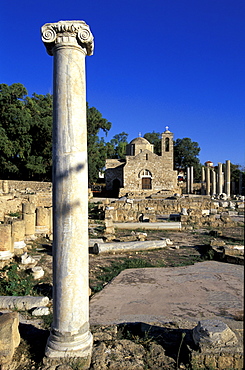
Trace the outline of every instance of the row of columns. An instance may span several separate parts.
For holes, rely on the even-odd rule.
[[[39,234],[52,235],[52,207],[47,208],[45,207],[38,207],[36,208],[34,204],[30,203],[22,204],[22,220],[13,218],[8,216],[5,216],[4,224],[0,224],[0,260],[7,260],[13,257],[14,254],[18,254],[18,250],[23,249],[26,245],[25,241],[35,238]]]
[[[217,174],[215,170],[207,166],[208,167],[202,168],[202,192],[204,192],[204,183],[206,183],[206,192],[205,190],[206,195],[219,195],[223,193],[227,193],[226,194],[229,198],[231,194],[230,183],[230,160],[226,160],[225,170],[225,174],[223,171],[222,167],[222,163],[218,163],[218,169]]]
[[[231,178],[230,169],[230,160],[226,160],[225,173],[223,173],[222,167],[222,163],[218,163],[218,169],[217,173],[213,168],[207,166],[202,168],[201,180],[202,182],[202,194],[211,195],[226,193],[229,198],[231,194],[231,187],[230,176]],[[193,185],[194,181],[193,172],[193,166],[187,168],[186,187],[187,194],[193,194]]]

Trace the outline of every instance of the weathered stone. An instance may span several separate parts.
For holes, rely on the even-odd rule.
[[[94,254],[98,254],[106,252],[111,252],[111,251],[115,252],[124,251],[147,250],[159,248],[163,248],[167,246],[167,244],[166,240],[160,240],[156,241],[141,241],[125,242],[103,243],[101,244],[95,243],[94,248],[89,251]]]
[[[11,233],[11,224],[0,224],[0,260],[6,260],[10,259],[13,255],[13,251],[14,251],[12,238]]]
[[[203,209],[202,211],[202,215],[205,216],[211,215],[210,214],[210,210],[207,210]]]
[[[214,240],[211,240],[210,244],[213,248],[213,246],[217,246],[222,247],[220,246],[225,246],[225,242],[222,240],[212,239]]]
[[[54,217],[53,267],[53,318],[52,330],[48,340],[45,353],[48,358],[80,357],[84,359],[90,359],[92,348],[92,337],[89,327],[88,262],[88,193],[87,152],[86,93],[85,72],[85,56],[93,54],[93,36],[88,25],[83,21],[61,21],[45,24],[41,30],[42,40],[46,47],[48,54],[54,56],[53,142],[53,207]]]
[[[44,271],[42,267],[40,266],[36,266],[31,269],[32,270],[32,274],[35,280],[42,278],[44,275]]]
[[[49,315],[50,313],[50,311],[48,307],[39,307],[35,309],[32,312],[32,316],[42,316]]]
[[[6,313],[1,315],[0,318],[0,365],[2,365],[10,363],[12,359],[15,350],[18,346],[20,342],[20,336],[18,328],[19,322],[19,315],[16,311],[11,313]]]
[[[196,345],[203,346],[222,346],[233,345],[237,343],[237,339],[235,333],[223,322],[218,320],[212,319],[214,320],[203,320],[199,321],[197,326],[193,330],[193,339]]]
[[[26,252],[22,255],[21,256],[21,264],[24,265],[33,265],[31,266],[35,267],[33,266],[37,264],[37,262],[34,258],[27,254],[27,252]]]
[[[29,310],[38,307],[47,306],[49,303],[49,298],[47,297],[43,297],[23,296],[0,296],[0,308],[3,309],[8,309]]]

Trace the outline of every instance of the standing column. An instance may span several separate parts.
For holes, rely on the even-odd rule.
[[[213,170],[211,171],[212,175],[212,195],[215,195],[216,193],[216,172]]]
[[[193,166],[191,166],[190,169],[190,193],[193,194],[193,187],[194,179]]]
[[[205,194],[204,184],[205,182],[205,169],[202,165],[201,172],[201,193],[202,195]]]
[[[210,195],[210,169],[207,165],[206,170],[206,195]]]
[[[61,21],[56,23],[46,24],[41,29],[42,39],[49,55],[54,56],[53,117],[53,250],[53,322],[45,353],[48,358],[79,357],[90,359],[92,350],[92,337],[89,327],[88,241],[88,189],[87,156],[86,105],[85,80],[85,56],[93,54],[93,37],[87,24],[83,21]]]
[[[223,190],[223,178],[222,167],[222,163],[219,162],[218,165],[218,195],[222,194]]]
[[[186,176],[186,191],[188,195],[190,192],[190,169],[191,168],[187,167]]]
[[[230,160],[226,160],[226,164],[225,177],[225,193],[226,193],[229,198],[230,196],[230,175],[231,177],[230,172]]]

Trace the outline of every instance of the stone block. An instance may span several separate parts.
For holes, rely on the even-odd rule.
[[[24,241],[25,237],[25,221],[23,220],[17,220],[12,223],[12,229],[11,229],[13,241],[14,243],[17,242]]]
[[[36,217],[35,213],[24,213],[23,216],[23,218],[25,222],[25,235],[28,237],[34,235],[35,235],[35,231]]]
[[[48,208],[41,207],[37,207],[36,212],[36,226],[46,226],[46,228],[49,224],[49,219]]]
[[[209,216],[210,214],[210,210],[206,209],[203,209],[202,212],[202,216]]]
[[[29,203],[23,203],[22,206],[22,210],[23,214],[30,214],[35,213],[36,209],[36,205],[33,203],[27,202]]]
[[[10,313],[2,314],[0,317],[0,365],[2,365],[10,363],[14,354],[15,349],[17,348],[20,342],[20,336],[18,328],[19,322],[19,314],[16,312],[12,312]]]
[[[198,345],[202,348],[203,347],[209,347],[226,346],[233,345],[237,343],[238,341],[234,332],[223,322],[219,320],[213,319],[203,320],[199,321],[197,326],[193,330],[193,339],[196,345]]]
[[[13,255],[13,251],[14,251],[12,238],[11,231],[12,225],[10,224],[0,224],[0,259],[8,259],[12,257]]]

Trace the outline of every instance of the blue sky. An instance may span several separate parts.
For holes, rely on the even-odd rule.
[[[95,106],[108,121],[112,122],[112,127],[106,140],[110,140],[114,135],[123,131],[127,132],[129,140],[150,131],[163,132],[166,125],[174,133],[174,139],[188,137],[193,141],[197,141],[201,147],[200,158],[201,164],[210,159],[215,164],[230,159],[233,164],[245,165],[244,145],[245,139],[244,109],[245,91],[245,0],[239,0],[111,0],[79,0],[67,1],[1,0],[0,20],[2,28],[0,35],[1,50],[0,55],[0,83],[12,84],[18,82],[26,87],[30,96],[34,93],[41,94],[52,93],[52,72],[53,58],[48,55],[40,38],[40,29],[43,24],[63,20],[84,20],[90,27],[95,39],[94,55],[86,58],[87,100],[90,106]]]

